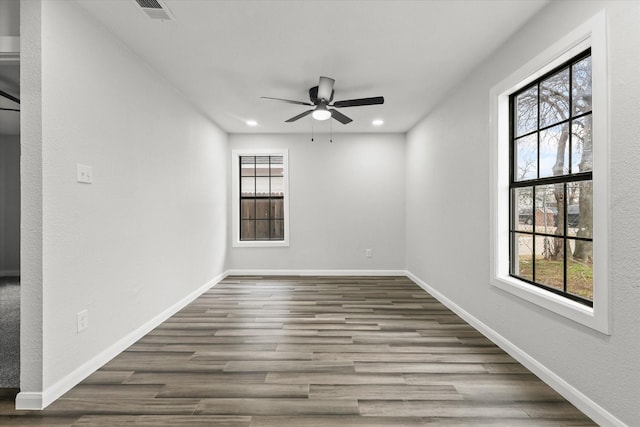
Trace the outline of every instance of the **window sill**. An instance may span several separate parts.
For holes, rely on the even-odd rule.
[[[257,247],[261,248],[270,247],[289,247],[289,243],[287,239],[282,241],[233,241],[233,247]]]
[[[608,321],[596,315],[595,309],[551,292],[519,280],[510,276],[498,276],[493,278],[492,285],[517,297],[581,324],[604,334],[609,334]]]

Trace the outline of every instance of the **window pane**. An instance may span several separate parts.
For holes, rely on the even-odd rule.
[[[564,183],[539,186],[535,187],[535,222],[536,232],[541,233],[563,235],[563,224],[558,224],[559,218],[562,219],[562,215],[558,216],[558,211],[563,212],[564,188]]]
[[[538,236],[536,239],[536,255],[534,281],[543,285],[563,291],[564,269],[564,239],[557,237]]]
[[[567,185],[568,197],[567,222],[567,235],[585,238],[593,238],[593,185],[591,180],[578,182],[570,183]]]
[[[283,162],[283,157],[281,156],[271,156],[271,160],[270,161],[271,167],[270,172],[271,176],[282,176],[284,175]]]
[[[255,178],[251,177],[242,177],[241,180],[241,187],[240,191],[242,196],[251,196],[255,195]]]
[[[572,86],[573,108],[573,114],[577,115],[588,112],[592,110],[592,77],[591,55],[573,65],[573,79]]]
[[[254,176],[255,174],[255,164],[254,166],[255,158],[252,156],[242,156],[241,159],[241,176]]]
[[[271,177],[271,193],[269,193],[273,196],[282,196],[284,193],[284,177]]]
[[[513,195],[513,201],[512,201],[514,209],[518,216],[515,219],[513,227],[518,230],[533,232],[533,187],[514,188]]]
[[[268,219],[269,217],[269,199],[256,199],[256,219]]]
[[[572,121],[572,173],[592,171],[593,167],[592,122],[592,116],[588,115]]]
[[[515,181],[520,181],[537,178],[537,134],[533,134],[519,139],[516,142],[515,176]]]
[[[593,289],[592,268],[593,246],[593,185],[590,176],[593,168],[592,111],[592,74],[590,57],[582,58],[535,81],[511,97],[512,113],[511,135],[512,169],[510,197],[510,275],[556,290],[570,297],[577,296],[592,301]],[[571,174],[581,174],[575,178]]]
[[[255,178],[256,182],[256,194],[262,196],[268,196],[270,191],[270,179],[267,175],[267,177],[257,177]]]
[[[256,175],[259,176],[269,176],[269,156],[257,156],[256,159]]]
[[[527,280],[533,280],[532,262],[533,244],[533,237],[530,235],[518,233],[512,233],[513,250],[512,263],[512,274]]]
[[[269,240],[269,225],[270,221],[268,220],[256,220],[256,232],[255,239],[258,240]]]
[[[537,86],[534,86],[517,96],[516,101],[516,110],[515,114],[516,118],[516,136],[518,136],[526,134],[536,130],[538,123],[538,97],[537,99],[538,91]]]
[[[540,83],[540,128],[545,127],[569,118],[569,68],[559,72]]]
[[[255,238],[255,221],[253,220],[241,220],[241,224],[240,237],[241,240],[254,240]]]
[[[239,228],[240,240],[247,241],[285,240],[284,231],[285,209],[284,198],[285,194],[284,165],[285,156],[280,154],[272,155],[255,155],[239,156],[240,173],[233,178],[239,178],[239,220],[240,224]]]
[[[589,300],[593,300],[593,246],[592,242],[569,239],[567,241],[573,257],[567,261],[567,292],[580,296]]]
[[[540,132],[540,178],[546,177],[563,175],[569,173],[569,159],[568,150],[569,128],[566,123],[545,130]]]
[[[255,217],[255,199],[241,199],[241,219],[254,219]]]
[[[271,239],[274,240],[283,240],[284,238],[284,221],[282,220],[272,220],[271,223]]]
[[[282,219],[284,218],[284,200],[281,198],[277,198],[275,199],[271,199],[270,204],[271,202],[271,218],[275,218]]]

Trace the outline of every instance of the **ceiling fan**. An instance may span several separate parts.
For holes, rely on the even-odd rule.
[[[262,97],[262,99],[268,99],[280,101],[298,105],[315,106],[314,109],[308,110],[285,121],[286,122],[293,122],[311,114],[314,119],[319,120],[325,120],[333,118],[343,124],[351,123],[352,119],[335,109],[338,108],[383,104],[384,100],[383,96],[337,101],[332,104],[334,93],[333,87],[335,80],[328,77],[321,76],[319,79],[319,84],[309,89],[309,97],[311,102],[306,102],[276,98],[268,97]]]

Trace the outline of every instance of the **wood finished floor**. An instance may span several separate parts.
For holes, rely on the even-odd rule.
[[[233,277],[225,279],[64,395],[44,411],[14,411],[12,392],[0,393],[0,426],[145,426],[308,427],[464,425],[475,426],[594,426],[591,420],[482,335],[405,277]]]

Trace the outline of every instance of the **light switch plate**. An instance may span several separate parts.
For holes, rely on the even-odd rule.
[[[88,315],[88,311],[89,310],[85,309],[77,313],[77,331],[78,333],[82,332],[87,329],[89,325]]]
[[[77,182],[91,184],[92,182],[92,167],[87,165],[77,164]]]

